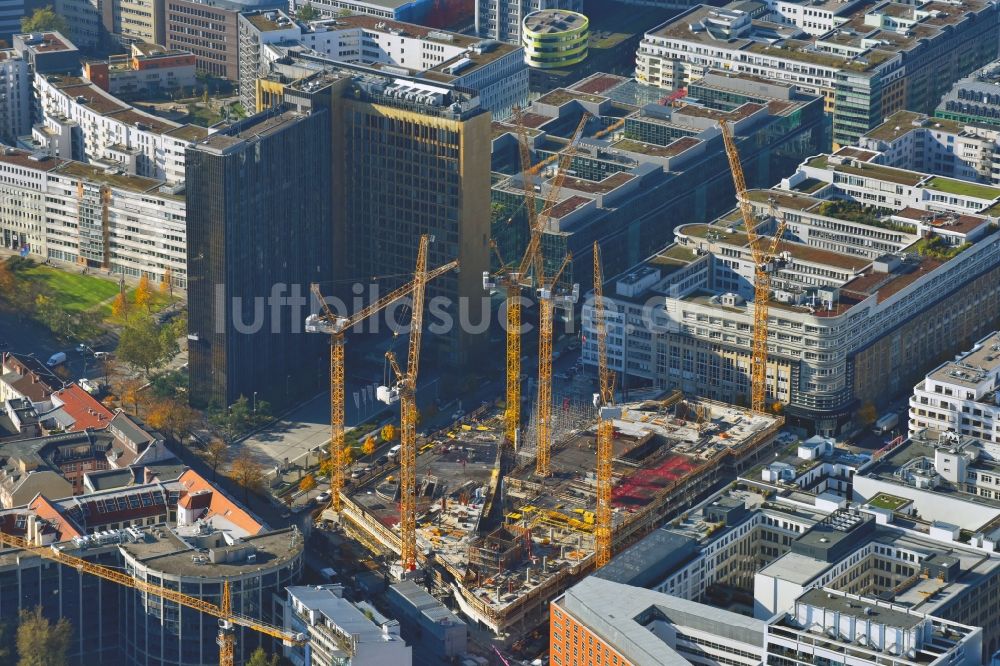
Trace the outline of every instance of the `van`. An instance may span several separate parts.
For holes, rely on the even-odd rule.
[[[401,449],[401,445],[393,445],[388,452],[389,459],[394,459],[398,456]]]
[[[57,352],[51,356],[45,364],[49,367],[54,367],[59,365],[65,362],[67,358],[66,352]]]
[[[322,569],[321,569],[320,573],[326,581],[331,583],[335,581],[337,577],[337,572],[331,568],[327,567]]]

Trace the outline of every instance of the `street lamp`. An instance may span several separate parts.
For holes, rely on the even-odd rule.
[[[256,415],[256,408],[257,410],[256,403],[258,391],[254,391],[253,393],[253,397],[252,410],[254,415]]]

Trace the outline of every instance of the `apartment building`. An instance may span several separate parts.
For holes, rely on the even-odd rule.
[[[479,36],[513,44],[522,44],[522,32],[523,19],[533,12],[549,9],[561,9],[576,12],[583,12],[583,0],[475,0],[475,29]]]
[[[184,183],[185,178],[184,150],[190,145],[208,134],[207,129],[193,125],[183,125],[139,110],[112,96],[93,83],[81,77],[35,74],[34,86],[43,119],[32,130],[32,138],[42,151],[54,157],[103,165],[119,169],[126,174],[164,180],[172,184]]]
[[[409,666],[413,663],[412,649],[401,639],[399,622],[383,616],[367,601],[352,602],[344,598],[342,585],[323,586],[295,586],[287,588],[288,599],[284,606],[284,628],[292,632],[305,634],[309,639],[309,646],[285,646],[284,655],[295,666],[375,666],[381,664]]]
[[[994,332],[976,342],[972,349],[934,368],[914,389],[909,408],[909,427],[911,436],[923,429],[956,435],[969,435],[988,442],[1000,442],[1000,393],[1000,334]]]
[[[108,30],[122,46],[138,43],[163,44],[165,40],[165,19],[164,0],[115,0],[112,7],[113,15],[113,23]]]
[[[80,63],[80,53],[77,47],[64,36],[57,32],[43,32],[39,33],[17,34],[13,36],[13,50],[21,55],[28,63],[33,74],[74,74],[79,71]]]
[[[176,187],[162,181],[110,171],[103,167],[10,148],[0,149],[0,243],[7,249],[25,251],[33,258],[57,261],[136,279],[145,276],[158,285],[168,274],[175,287],[183,289],[187,287],[185,200]]]
[[[996,328],[1000,294],[996,286],[1000,244],[994,223],[1000,189],[864,162],[872,153],[843,148],[837,154],[812,158],[776,188],[749,193],[756,213],[769,220],[761,230],[774,234],[775,217],[784,217],[787,224],[774,274],[769,317],[768,400],[783,404],[786,417],[826,435],[837,434],[866,400],[878,403],[904,390],[925,373],[924,360],[961,350],[962,340],[975,340]],[[677,242],[605,286],[616,312],[609,334],[609,363],[616,369],[659,386],[735,402],[747,400],[754,269],[739,216],[735,211],[708,225],[683,225],[676,229]],[[584,306],[584,361],[596,364],[596,343],[592,342],[589,306]]]
[[[353,14],[366,15],[382,19],[431,25],[439,25],[439,21],[435,20],[441,14],[447,15],[451,12],[441,12],[441,10],[461,4],[460,1],[452,0],[288,0],[287,7],[290,13],[295,14],[307,3],[324,18],[337,18]]]
[[[823,3],[769,2],[766,17],[757,20],[741,9],[697,6],[646,33],[637,53],[636,76],[638,82],[671,90],[685,88],[711,68],[747,74],[789,83],[806,93],[822,96],[833,119],[833,144],[850,145],[892,113],[904,109],[930,114],[954,81],[996,58],[998,26],[996,5],[976,0],[959,4],[931,1],[911,5],[885,0],[874,3],[828,1]]]
[[[1000,183],[1000,127],[993,128],[977,123],[971,124],[905,111],[899,111],[886,118],[885,122],[860,138],[857,145],[861,150],[877,153],[870,161],[879,164],[996,185]]]
[[[113,26],[113,3],[96,2],[91,0],[54,0],[53,6],[56,13],[66,19],[68,28],[66,36],[82,50],[88,53],[95,53],[108,48],[114,43],[107,26]]]
[[[524,104],[528,96],[528,70],[524,62],[522,48],[426,27],[363,15],[350,16],[307,23],[297,20],[279,9],[243,13],[240,17],[240,96],[245,108],[260,111],[267,107],[257,93],[257,79],[269,75],[271,61],[290,54],[290,48],[296,45],[336,62],[357,63],[380,68],[391,68],[392,72],[477,91],[481,107],[490,111],[495,119],[507,117],[514,106]],[[266,102],[273,105],[277,98],[271,95]],[[279,47],[264,52],[267,45]]]
[[[578,282],[585,290],[592,282],[592,245],[599,240],[606,275],[614,275],[631,267],[671,241],[680,210],[688,221],[706,221],[724,212],[735,192],[718,125],[720,119],[732,123],[744,170],[752,186],[767,187],[806,156],[827,149],[829,141],[820,98],[799,94],[791,85],[762,81],[749,76],[729,76],[721,72],[711,73],[689,89],[687,97],[675,107],[657,104],[659,94],[647,99],[648,88],[622,77],[598,73],[571,87],[552,91],[535,100],[523,115],[535,161],[552,160],[566,147],[584,113],[590,114],[570,166],[573,176],[566,178],[549,213],[543,247],[553,272],[568,253],[573,257],[563,274],[566,285]],[[524,207],[524,182],[531,182],[541,200],[552,192],[555,170],[546,168],[529,180],[521,173],[516,128],[508,122],[493,122],[492,156],[494,217],[490,231],[505,259],[522,256],[527,244],[527,222]]]
[[[30,134],[31,126],[32,77],[28,62],[17,52],[11,49],[0,50],[0,140],[12,146],[19,136]]]
[[[966,123],[982,124],[1000,129],[1000,96],[997,92],[997,84],[1000,80],[1000,62],[994,61],[955,82],[941,100],[934,112],[935,117]]]
[[[165,0],[165,41],[157,42],[165,45],[168,49],[188,51],[195,55],[197,71],[238,82],[240,76],[238,19],[240,12],[269,8],[276,8],[285,4],[282,0]],[[252,112],[252,107],[247,107],[248,113]]]
[[[130,46],[130,53],[126,55],[114,55],[105,60],[88,60],[83,63],[83,77],[114,96],[128,98],[180,93],[182,89],[196,87],[196,57],[188,51],[172,51],[156,44],[135,43]]]
[[[188,336],[190,401],[195,405],[229,406],[241,396],[257,395],[273,404],[285,405],[328,384],[325,339],[303,332],[311,283],[330,284],[334,265],[330,153],[332,121],[327,108],[306,112],[276,110],[257,115],[205,138],[188,149],[187,164],[189,303]]]

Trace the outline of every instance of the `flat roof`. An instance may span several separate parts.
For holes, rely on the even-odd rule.
[[[764,621],[644,588],[630,586],[590,576],[568,590],[556,603],[605,641],[635,666],[671,666],[691,663],[648,628],[650,623],[661,618],[682,628],[687,627],[733,641],[763,648],[766,625]]]
[[[624,584],[647,587],[657,584],[679,566],[694,558],[699,552],[698,541],[661,527],[614,557],[611,561],[595,573],[596,577]]]
[[[901,628],[907,630],[917,627],[926,620],[925,616],[894,609],[873,599],[860,600],[818,588],[814,588],[807,591],[796,599],[796,603],[801,603],[818,608],[833,611],[845,616],[894,628]]]
[[[244,557],[234,562],[210,562],[198,563],[192,560],[192,555],[198,552],[193,546],[176,535],[172,529],[164,530],[164,537],[160,538],[153,534],[151,541],[122,544],[122,548],[132,557],[148,566],[152,570],[169,574],[194,577],[210,575],[215,576],[236,576],[255,571],[277,567],[295,559],[302,553],[301,535],[296,539],[293,527],[287,529],[243,538],[237,543],[212,549],[224,552],[234,551],[247,546],[252,546],[256,561],[249,562]]]
[[[523,20],[523,27],[535,33],[548,35],[566,32],[580,28],[588,23],[587,17],[576,12],[562,9],[545,9],[529,13]]]

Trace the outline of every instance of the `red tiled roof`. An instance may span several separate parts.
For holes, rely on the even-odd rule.
[[[193,470],[189,469],[182,474],[179,480],[191,496],[201,491],[209,491],[211,498],[205,518],[214,515],[222,516],[251,535],[258,534],[264,526],[260,523],[245,510],[228,498],[220,491]]]
[[[37,516],[44,519],[57,526],[58,532],[57,540],[64,540],[83,535],[83,533],[77,529],[77,526],[54,505],[42,495],[37,495],[28,506]]]
[[[89,428],[96,429],[102,429],[107,427],[113,417],[113,413],[75,383],[52,394],[52,398],[62,404],[62,409],[75,420],[72,431],[81,431]]]

